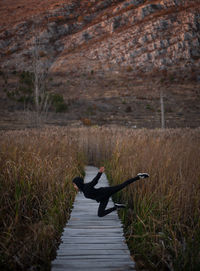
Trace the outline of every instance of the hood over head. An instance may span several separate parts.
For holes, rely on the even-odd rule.
[[[80,190],[83,191],[84,183],[84,182],[83,178],[79,177],[75,177],[77,178],[74,178],[72,182],[75,183]]]

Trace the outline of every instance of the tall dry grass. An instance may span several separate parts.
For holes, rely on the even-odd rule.
[[[71,179],[76,175],[83,174],[84,157],[78,153],[76,145],[66,131],[62,133],[59,129],[53,129],[7,132],[1,132],[0,137],[0,233],[0,270],[50,270],[50,260],[55,256],[55,252],[58,244],[60,235],[64,225],[69,216],[75,194],[72,186]]]
[[[116,196],[115,200],[126,202],[128,207],[125,211],[120,213],[125,226],[125,233],[131,253],[135,258],[139,268],[146,268],[156,270],[200,270],[200,264],[200,154],[200,129],[192,130],[189,129],[155,130],[108,129],[96,128],[82,129],[71,131],[78,140],[79,145],[86,154],[90,162],[98,166],[103,162],[106,166],[106,172],[110,180],[113,185],[120,183],[126,179],[136,175],[138,172],[147,172],[151,175],[150,179],[141,180],[135,183]]]
[[[1,265],[9,264],[10,269],[17,267],[22,269],[27,266],[37,268],[49,263],[54,254],[59,234],[69,214],[74,195],[70,181],[75,175],[83,174],[83,162],[99,166],[104,164],[111,184],[117,184],[135,175],[139,172],[149,172],[151,177],[147,179],[138,181],[116,195],[115,200],[127,203],[127,209],[119,212],[124,225],[124,231],[131,253],[136,260],[139,269],[158,270],[199,270],[200,266],[200,169],[200,129],[150,130],[134,130],[122,128],[113,129],[96,127],[89,128],[58,128],[20,132],[13,132],[1,133],[0,138],[1,157],[0,162],[1,167],[0,180],[0,205],[1,249]]]
[[[121,182],[123,178],[127,178],[134,175],[138,172],[149,172],[151,177],[149,180],[142,180],[136,184],[131,186],[120,194],[119,198],[128,203],[129,209],[122,214],[122,218],[126,226],[125,231],[126,236],[129,241],[129,246],[136,259],[142,259],[142,265],[144,260],[149,268],[160,270],[166,269],[171,270],[200,270],[200,221],[199,217],[200,211],[200,144],[199,131],[182,130],[178,131],[170,131],[164,131],[143,132],[134,134],[121,141],[120,145],[117,145],[113,153],[113,157],[109,163],[109,170],[111,179],[116,183]]]

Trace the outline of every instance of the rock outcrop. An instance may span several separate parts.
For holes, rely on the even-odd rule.
[[[24,15],[24,18],[19,18],[6,22],[3,16],[0,31],[0,49],[1,61],[0,59],[1,70],[22,70],[31,69],[32,53],[37,43],[40,57],[44,65],[49,68],[54,73],[65,73],[71,71],[88,71],[120,69],[125,67],[134,71],[141,71],[150,72],[160,70],[175,70],[179,72],[198,71],[200,66],[200,1],[184,0],[131,0],[127,1],[115,0],[92,1],[60,1],[59,3],[55,1],[47,1],[47,8],[36,14],[32,13]],[[23,10],[23,5],[18,8]],[[4,3],[4,13],[6,7]],[[17,12],[17,8],[13,11]]]

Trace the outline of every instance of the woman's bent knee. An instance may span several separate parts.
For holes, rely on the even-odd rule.
[[[102,217],[106,215],[102,212],[98,212],[98,217]]]

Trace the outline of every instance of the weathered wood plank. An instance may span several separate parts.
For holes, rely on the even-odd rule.
[[[133,270],[133,268],[132,264],[129,264],[125,262],[115,262],[113,263],[112,261],[103,263],[103,264],[100,262],[98,262],[98,266],[94,265],[94,263],[90,261],[89,263],[85,262],[87,263],[78,264],[69,262],[67,263],[61,264],[57,264],[55,265],[56,269],[56,271],[74,271],[72,270],[80,271],[85,270],[85,271],[89,270],[94,271],[126,271],[124,270],[129,271]]]
[[[120,238],[120,239],[116,237],[108,238],[104,238],[100,237],[95,239],[96,240],[90,239],[86,239],[82,237],[73,238],[75,237],[71,238],[63,238],[62,242],[66,244],[74,243],[75,244],[103,244],[101,243],[106,244],[114,244],[124,242],[124,238]]]
[[[112,236],[120,234],[122,234],[123,233],[119,230],[115,228],[115,229],[106,228],[102,230],[103,229],[94,229],[96,230],[88,229],[81,229],[79,228],[71,230],[69,227],[67,232],[65,232],[65,236],[76,236],[80,235],[87,236],[105,236]]]
[[[89,261],[94,267],[94,263],[98,263],[99,265],[101,264],[103,265],[105,263],[113,263],[113,260],[113,259],[109,258],[105,258],[103,262],[102,259],[103,258],[98,259],[90,258],[85,258],[80,261],[75,261],[72,259],[59,259],[59,262],[61,263],[58,263],[57,258],[55,261],[56,266],[58,264],[66,264],[66,263],[71,264],[81,265],[83,266],[87,264]],[[121,259],[117,258],[114,260],[116,264],[117,263],[120,263],[118,262],[125,264],[130,264],[128,263],[127,263],[126,259]]]
[[[127,253],[128,253],[126,249],[121,249],[123,248],[117,249],[113,249],[115,250],[109,249],[88,249],[87,247],[84,249],[73,249],[71,248],[59,250],[59,257],[63,256],[67,256],[86,255],[104,255],[108,256],[109,255],[127,255]]]
[[[118,250],[122,248],[126,249],[126,245],[121,244],[121,242],[117,243],[114,244],[116,245],[106,243],[98,243],[84,244],[79,244],[71,243],[70,246],[67,246],[67,243],[64,244],[62,243],[59,248],[59,252],[68,250],[68,249],[72,250],[76,249],[83,250],[88,249],[102,250],[100,249],[109,250]]]
[[[84,198],[83,193],[78,193],[74,204],[70,219],[63,232],[62,237],[62,242],[57,252],[57,257],[52,263],[52,271],[59,271],[70,270],[75,271],[83,270],[94,271],[125,271],[134,270],[134,263],[130,256],[130,254],[124,238],[122,224],[118,217],[117,212],[114,212],[102,218],[97,217],[98,204],[97,202]],[[97,174],[97,169],[93,167],[86,167],[86,173],[85,182],[89,182]],[[97,186],[107,186],[108,184],[105,174],[103,174]],[[113,206],[112,200],[109,200],[108,207],[109,208]]]
[[[63,265],[68,264],[73,265],[71,264],[78,266],[83,266],[81,267],[87,266],[87,264],[89,268],[91,266],[95,267],[93,266],[95,265],[93,264],[98,263],[98,267],[105,265],[112,264],[112,265],[116,264],[118,266],[119,263],[128,264],[126,259],[114,259],[114,261],[113,263],[113,259],[107,258],[102,261],[102,258],[98,259],[90,258],[88,259],[81,259],[81,261],[75,261],[72,259],[64,259],[57,261],[56,259],[55,264],[56,265]],[[88,262],[91,263],[88,265]]]

